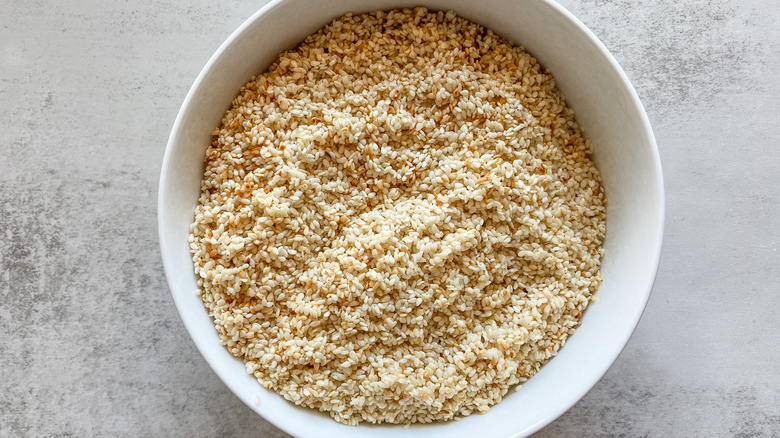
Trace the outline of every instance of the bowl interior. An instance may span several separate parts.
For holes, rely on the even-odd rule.
[[[555,75],[556,81],[595,147],[594,159],[601,172],[608,201],[606,251],[602,266],[603,283],[597,294],[598,299],[583,316],[583,324],[556,357],[517,392],[511,392],[485,415],[471,416],[458,422],[410,427],[419,436],[471,436],[488,433],[492,436],[525,436],[543,427],[567,410],[595,384],[619,354],[634,329],[645,306],[657,268],[663,224],[663,187],[657,150],[646,115],[623,72],[601,43],[578,21],[554,2],[535,0],[397,0],[341,0],[325,2],[314,0],[281,0],[270,3],[241,26],[214,55],[191,88],[174,125],[164,160],[160,184],[158,213],[162,257],[172,295],[187,330],[214,371],[241,400],[272,423],[295,436],[391,436],[403,431],[397,426],[342,426],[323,414],[295,406],[263,388],[245,370],[242,363],[220,346],[213,324],[199,299],[187,241],[202,178],[204,153],[210,142],[210,132],[216,127],[241,86],[266,67],[280,51],[291,48],[309,34],[344,13],[424,5],[432,9],[455,10],[458,14],[488,27],[524,47]]]

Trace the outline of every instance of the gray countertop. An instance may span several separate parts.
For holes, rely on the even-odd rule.
[[[0,351],[0,437],[14,436],[285,436],[235,398],[208,367],[185,332],[169,294],[161,264],[156,233],[156,195],[159,170],[170,127],[193,79],[220,43],[265,1],[210,2],[61,0],[56,2],[0,0]],[[645,313],[631,341],[609,372],[578,404],[536,436],[779,436],[780,428],[780,348],[777,341],[780,283],[780,5],[776,0],[562,0],[567,7],[595,32],[621,63],[644,102],[656,134],[665,172],[667,215],[664,248],[656,284]]]

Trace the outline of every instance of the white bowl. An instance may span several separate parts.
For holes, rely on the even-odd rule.
[[[218,124],[241,86],[253,75],[263,71],[278,53],[297,44],[306,36],[344,13],[424,5],[431,9],[452,10],[521,44],[552,72],[595,148],[594,159],[600,170],[607,197],[607,232],[598,301],[589,307],[578,330],[559,353],[517,392],[512,391],[485,415],[474,415],[458,422],[411,426],[411,432],[420,437],[527,436],[548,424],[576,403],[604,374],[627,343],[646,305],[657,269],[662,237],[664,208],[661,166],[651,128],[639,99],[621,68],[599,40],[576,18],[551,0],[341,0],[324,2],[316,0],[279,0],[269,3],[238,28],[209,60],[187,95],[173,127],[164,158],[159,191],[159,232],[163,263],[173,297],[183,322],[201,353],[223,382],[249,407],[281,429],[297,437],[390,437],[406,431],[395,425],[349,427],[335,422],[327,415],[289,403],[280,396],[263,388],[246,372],[242,363],[219,344],[215,327],[195,292],[197,288],[187,241],[194,208],[199,197],[205,151],[210,142],[210,133]]]

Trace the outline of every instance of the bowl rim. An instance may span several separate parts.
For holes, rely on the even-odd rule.
[[[549,415],[531,426],[510,435],[512,438],[531,435],[548,425],[565,413],[578,402],[600,381],[622,352],[633,334],[645,310],[658,273],[663,242],[665,215],[665,199],[664,182],[659,151],[649,119],[636,91],[622,68],[611,53],[591,30],[574,15],[554,0],[537,0],[543,5],[557,13],[580,31],[590,44],[594,45],[610,66],[618,75],[640,117],[644,135],[650,147],[652,169],[657,185],[655,189],[658,194],[655,223],[657,227],[652,256],[651,276],[647,284],[636,288],[633,293],[641,296],[641,305],[632,310],[630,317],[633,328],[624,334],[620,342],[614,341],[616,347],[602,367],[593,375],[597,377],[577,391]],[[168,286],[179,316],[185,327],[192,341],[213,372],[234,395],[256,413],[279,429],[293,436],[300,436],[300,428],[291,425],[261,414],[254,409],[250,400],[246,400],[237,394],[232,387],[216,370],[217,365],[212,357],[203,350],[207,347],[192,335],[193,329],[189,321],[183,316],[181,303],[174,292],[175,286],[170,273],[173,265],[163,232],[163,213],[166,202],[165,184],[173,159],[173,147],[178,141],[181,125],[195,95],[202,85],[204,79],[227,50],[239,37],[261,17],[288,0],[272,0],[254,13],[230,34],[209,59],[199,73],[186,95],[173,124],[163,157],[158,188],[157,223],[162,263]]]

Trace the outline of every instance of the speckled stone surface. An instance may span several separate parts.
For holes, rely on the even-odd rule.
[[[38,1],[0,0],[0,311],[0,437],[83,436],[281,437],[286,436],[245,407],[213,374],[188,337],[171,302],[161,265],[156,234],[156,194],[159,170],[169,130],[190,84],[217,46],[264,1],[211,2],[206,0],[137,2],[80,0]],[[623,66],[645,104],[659,143],[667,190],[667,219],[664,249],[656,285],[643,318],[625,351],[600,383],[566,414],[539,433],[537,437],[684,436],[780,436],[780,318],[780,260],[780,3],[775,0],[561,0],[598,35]]]

